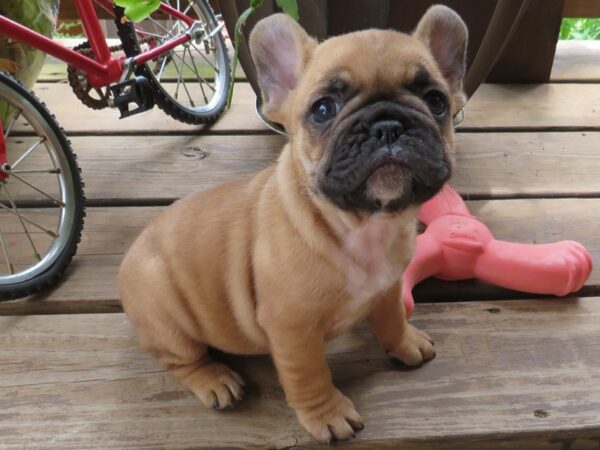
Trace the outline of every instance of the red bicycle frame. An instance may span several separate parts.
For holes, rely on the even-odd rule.
[[[102,31],[94,5],[94,1],[101,7],[112,13],[113,9],[113,0],[75,0],[75,5],[95,57],[93,59],[60,44],[20,24],[0,15],[0,34],[34,47],[87,73],[90,84],[94,87],[102,87],[118,81],[123,73],[125,57],[112,58],[106,39]],[[135,65],[143,64],[155,58],[177,46],[191,39],[191,33],[184,33],[148,51],[141,53],[133,58]],[[161,3],[159,10],[182,21],[190,27],[195,23],[193,19],[167,4]]]

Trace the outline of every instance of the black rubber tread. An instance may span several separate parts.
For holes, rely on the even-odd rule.
[[[154,77],[147,65],[137,67],[136,74],[143,76],[149,80],[154,92],[154,98],[157,106],[170,116],[179,121],[190,124],[210,124],[216,121],[224,110],[227,102],[227,93],[231,84],[231,73],[228,52],[223,36],[219,33],[218,38],[224,54],[226,66],[222,70],[224,69],[226,74],[226,85],[225,94],[216,106],[210,111],[192,114],[189,110],[172,99],[165,93],[160,83]],[[125,53],[129,58],[138,55],[141,51],[140,47],[137,40],[135,30],[133,24],[128,21],[122,21],[124,14],[124,9],[115,5],[115,22],[120,39]],[[195,0],[196,2],[202,3],[210,15],[210,20],[217,24],[213,9],[206,0]]]
[[[66,244],[63,248],[60,255],[53,265],[44,272],[29,280],[20,283],[0,285],[0,301],[10,300],[35,294],[54,285],[65,272],[77,250],[81,237],[85,215],[85,205],[84,184],[81,177],[81,171],[78,165],[76,156],[72,149],[71,144],[64,131],[57,122],[54,116],[40,100],[18,80],[8,73],[0,71],[0,82],[14,90],[32,104],[42,116],[58,139],[62,148],[56,150],[64,153],[68,162],[74,187],[76,205],[73,228]]]

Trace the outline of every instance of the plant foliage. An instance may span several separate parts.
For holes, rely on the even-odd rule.
[[[584,18],[566,18],[562,20],[560,31],[559,38],[563,40],[600,40],[600,19]]]
[[[125,9],[124,14],[130,20],[137,23],[147,18],[160,7],[160,0],[113,0],[116,5]]]
[[[235,81],[235,77],[238,59],[240,42],[243,38],[242,29],[250,15],[258,8],[262,5],[264,0],[250,0],[250,7],[243,12],[239,17],[236,23],[234,39],[234,55],[231,67],[232,74],[231,77],[232,80],[228,94],[228,100],[227,104],[230,108],[233,95]],[[297,0],[275,0],[278,7],[285,13],[296,20],[299,18]]]

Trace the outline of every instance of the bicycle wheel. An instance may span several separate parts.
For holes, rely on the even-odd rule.
[[[33,294],[53,284],[64,272],[75,252],[81,236],[84,216],[84,197],[80,171],[68,140],[53,117],[39,100],[13,77],[0,71],[0,123],[3,129],[0,145],[4,144],[6,160],[0,161],[0,300],[6,300]]]
[[[138,68],[136,73],[146,77],[150,82],[154,90],[156,104],[169,115],[180,121],[193,124],[212,123],[217,119],[225,107],[228,91],[231,81],[229,61],[225,41],[220,31],[215,31],[219,24],[209,4],[204,0],[166,0],[164,2],[200,22],[205,28],[205,37],[200,44],[192,40],[178,46],[145,65]],[[142,22],[135,24],[128,21],[122,21],[123,9],[116,6],[115,11],[117,29],[126,55],[130,57],[153,48],[182,33],[189,28],[185,23],[158,11]]]

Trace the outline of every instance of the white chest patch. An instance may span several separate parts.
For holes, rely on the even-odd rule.
[[[390,288],[401,275],[402,269],[399,264],[391,261],[388,254],[392,242],[396,236],[396,230],[392,228],[398,224],[394,221],[373,217],[365,225],[350,231],[344,242],[344,248],[346,256],[344,263],[347,281],[347,291],[349,295],[349,299],[336,313],[334,321],[334,332],[343,332],[365,316],[377,295]]]

